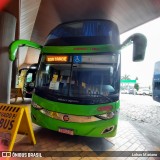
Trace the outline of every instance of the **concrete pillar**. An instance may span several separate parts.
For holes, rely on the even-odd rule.
[[[12,72],[12,63],[9,59],[8,54],[8,46],[13,42],[15,38],[16,22],[16,18],[12,15],[6,12],[0,12],[0,103],[10,103],[11,82]]]

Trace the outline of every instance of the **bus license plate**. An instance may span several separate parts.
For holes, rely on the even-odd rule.
[[[72,135],[74,135],[74,134],[73,130],[63,128],[59,128],[58,132],[59,131],[61,133]]]

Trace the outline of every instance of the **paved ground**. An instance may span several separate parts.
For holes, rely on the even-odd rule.
[[[135,126],[137,130],[138,130],[154,145],[158,147],[160,147],[160,107],[160,103],[153,101],[152,97],[151,96],[135,95],[122,94],[121,97],[121,112],[120,117],[121,119],[129,121],[131,124]]]
[[[35,135],[37,142],[37,144],[33,146],[27,137],[23,135],[18,135],[13,151],[53,151],[53,155],[49,157],[37,158],[24,158],[30,160],[36,159],[57,160],[116,160],[155,160],[159,160],[160,158],[156,157],[141,157],[130,155],[130,152],[125,151],[130,151],[134,153],[141,151],[143,152],[148,151],[159,151],[160,153],[160,148],[156,144],[151,142],[145,134],[143,134],[133,122],[144,125],[144,124],[148,124],[153,127],[153,131],[154,130],[158,129],[159,125],[159,104],[152,101],[151,97],[144,97],[134,96],[134,100],[132,95],[121,95],[121,109],[120,118],[118,126],[118,131],[116,137],[101,140],[97,143],[97,147],[100,148],[105,144],[109,146],[106,150],[102,150],[99,154],[96,149],[86,143],[87,139],[83,137],[77,136],[71,136],[62,134],[42,128],[37,126],[33,124]],[[118,157],[113,156],[108,158],[108,151],[116,151]],[[15,160],[19,160],[23,158],[13,158]],[[123,155],[129,153],[129,155],[124,157]],[[92,139],[93,143],[97,139]],[[68,152],[69,156],[65,154]],[[57,154],[58,153],[61,155],[57,156]],[[61,151],[67,151],[63,153]]]
[[[121,94],[120,98],[121,100],[121,115],[127,116],[129,119],[134,120],[139,122],[143,122],[151,124],[155,126],[160,127],[160,103],[153,101],[153,100],[151,96],[135,95],[125,94]]]

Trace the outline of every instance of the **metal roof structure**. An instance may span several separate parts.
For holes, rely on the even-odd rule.
[[[46,37],[51,30],[52,29],[59,24],[64,22],[83,19],[108,19],[114,21],[118,26],[121,34],[147,22],[159,17],[160,15],[160,0],[11,0],[8,4],[4,9],[4,11],[8,12],[14,15],[17,19],[16,39],[26,39],[34,41],[43,45]],[[24,64],[29,65],[37,62],[38,58],[39,52],[33,49],[24,48],[19,51],[18,62],[20,67],[24,65]]]

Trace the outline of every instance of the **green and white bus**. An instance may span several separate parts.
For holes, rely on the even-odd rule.
[[[119,40],[119,33],[117,25],[113,22],[109,20],[99,20],[84,20],[64,23],[59,25],[54,29],[53,29],[48,36],[44,46],[42,46],[33,42],[25,40],[18,40],[13,42],[10,46],[10,59],[13,61],[15,57],[18,47],[22,46],[27,46],[40,49],[41,51],[36,79],[34,92],[32,97],[31,110],[32,121],[38,125],[48,129],[71,135],[77,135],[95,137],[112,137],[116,135],[120,102],[119,100],[120,84],[120,73],[121,59],[120,50],[124,47],[132,43],[133,43],[133,61],[138,61],[143,60],[145,54],[146,42],[146,38],[141,34],[135,34],[130,36],[121,46]]]

